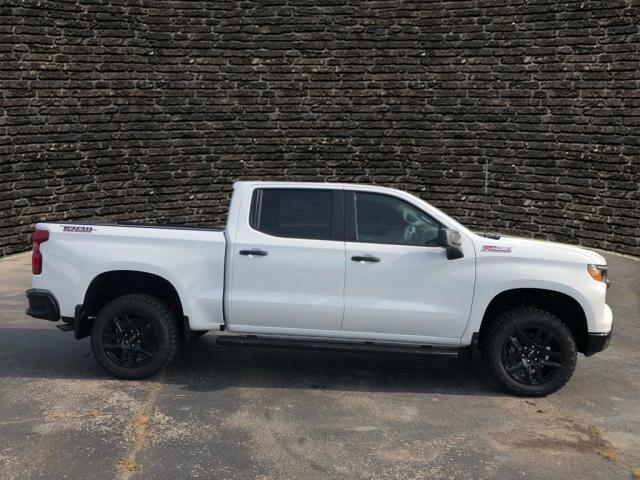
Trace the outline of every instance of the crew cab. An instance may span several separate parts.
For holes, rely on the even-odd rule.
[[[478,347],[491,375],[510,393],[533,396],[546,395],[564,386],[575,369],[578,351],[587,356],[607,348],[612,330],[612,312],[604,301],[608,285],[606,260],[599,254],[581,248],[512,237],[489,237],[476,234],[425,201],[403,191],[368,185],[248,181],[235,183],[226,229],[119,223],[37,223],[33,238],[33,287],[27,291],[29,316],[61,322],[60,329],[74,332],[77,339],[89,336],[94,357],[107,371],[119,378],[138,379],[152,375],[172,361],[179,344],[209,330],[225,331],[216,335],[216,342],[224,345],[395,351],[437,355],[454,355]]]

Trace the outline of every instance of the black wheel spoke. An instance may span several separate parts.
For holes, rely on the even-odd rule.
[[[544,347],[548,346],[551,341],[553,337],[552,333],[550,331],[543,328],[539,328],[533,340],[534,344],[544,348]]]
[[[538,384],[544,383],[544,379],[542,369],[539,365],[535,370],[535,374],[536,380]]]
[[[546,353],[549,357],[550,358],[555,358],[557,359],[562,358],[562,352],[550,350],[547,350]]]
[[[526,342],[522,343],[521,342],[522,339],[517,338],[515,335],[513,335],[509,337],[509,340],[511,343],[516,349],[517,350],[521,350]]]
[[[524,346],[524,345],[528,345],[532,342],[531,341],[524,331],[520,330],[519,330],[515,332],[515,335],[520,343]]]
[[[153,354],[145,349],[139,348],[136,350],[143,355],[144,355],[148,357],[153,357]]]
[[[153,343],[153,339],[151,337],[153,331],[150,323],[145,323],[144,327],[141,329],[140,333],[142,340],[149,343]]]
[[[138,317],[127,312],[123,312],[122,316],[126,322],[127,326],[129,329],[133,329],[139,317]]]
[[[561,370],[564,360],[561,341],[552,330],[542,325],[537,326],[529,326],[516,329],[507,336],[503,345],[502,360],[505,371],[514,380],[525,385],[541,385],[548,382]]]
[[[517,351],[506,356],[505,361],[509,362],[518,359],[522,357],[521,349]]]
[[[563,365],[559,363],[546,360],[542,362],[542,365],[555,368],[561,368],[562,366]]]
[[[124,333],[126,329],[122,322],[121,318],[117,315],[113,317],[113,322],[118,333],[122,334],[123,333]]]
[[[533,338],[532,342],[533,344],[537,344],[539,345],[542,341],[545,335],[546,331],[542,328],[538,328]]]
[[[506,368],[507,372],[512,372],[521,369],[525,368],[526,370],[526,366],[521,361],[516,364],[513,365]]]
[[[123,312],[113,316],[106,325],[102,336],[103,348],[107,356],[111,361],[124,368],[135,368],[145,365],[154,358],[158,350],[157,335],[152,322],[135,312]]]

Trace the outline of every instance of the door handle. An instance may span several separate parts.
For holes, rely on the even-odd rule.
[[[260,249],[251,249],[249,250],[240,250],[239,253],[240,255],[251,256],[264,256],[268,255],[268,252]]]
[[[361,262],[371,262],[373,263],[380,262],[380,258],[370,255],[367,255],[363,256],[352,256],[351,259],[352,261]]]

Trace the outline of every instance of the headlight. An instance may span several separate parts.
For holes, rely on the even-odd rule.
[[[589,274],[594,280],[604,282],[608,284],[608,280],[607,276],[608,266],[604,265],[588,264],[587,266],[587,270]]]

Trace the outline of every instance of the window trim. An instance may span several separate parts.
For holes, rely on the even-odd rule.
[[[280,187],[260,187],[253,191],[249,214],[249,227],[255,231],[276,238],[286,238],[317,241],[345,241],[345,206],[344,191],[340,189],[322,188],[302,188]],[[328,192],[332,194],[332,207],[330,227],[330,238],[315,238],[280,235],[270,232],[263,231],[259,227],[262,210],[262,199],[264,190],[295,191],[309,191]]]
[[[414,204],[402,198],[385,193],[362,190],[347,190],[345,193],[345,241],[353,243],[374,244],[424,248],[442,248],[441,246],[435,245],[415,245],[403,243],[375,241],[363,241],[357,239],[356,230],[356,206],[355,197],[356,193],[375,195],[391,198],[405,203],[411,206],[433,221],[442,230],[443,224],[425,211]]]

